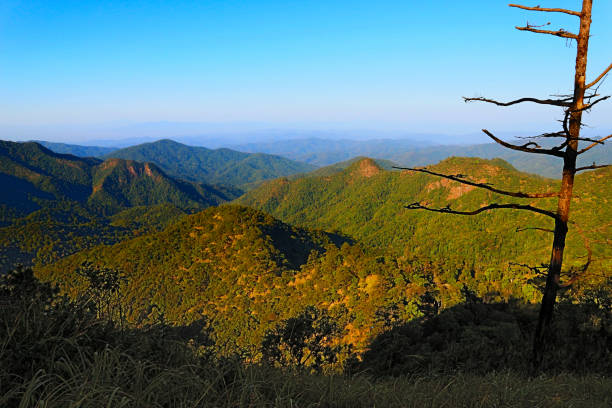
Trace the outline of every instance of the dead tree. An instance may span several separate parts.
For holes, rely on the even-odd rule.
[[[463,215],[474,215],[487,211],[501,209],[511,209],[529,211],[545,215],[554,220],[553,240],[551,255],[533,346],[533,361],[536,366],[540,366],[546,346],[558,290],[561,286],[560,280],[566,237],[567,233],[575,174],[581,171],[606,167],[612,164],[594,164],[583,167],[576,166],[578,156],[603,143],[612,136],[610,135],[596,139],[581,137],[582,115],[596,104],[610,97],[598,95],[597,85],[612,68],[612,63],[598,76],[590,82],[586,82],[587,59],[591,20],[592,0],[583,0],[581,11],[555,8],[530,7],[514,4],[508,6],[521,9],[541,12],[562,13],[580,18],[580,26],[578,35],[563,29],[553,30],[546,30],[539,26],[528,24],[515,29],[536,33],[547,34],[575,41],[577,45],[573,94],[556,96],[546,99],[528,97],[506,102],[481,97],[471,98],[463,98],[465,102],[479,101],[504,106],[528,102],[561,107],[564,111],[561,131],[529,137],[530,141],[524,144],[514,144],[503,141],[484,128],[484,133],[495,142],[507,148],[531,154],[538,154],[554,156],[564,160],[560,190],[552,193],[531,193],[507,191],[495,188],[485,183],[478,183],[467,180],[464,175],[441,174],[424,168],[401,168],[401,169],[425,173],[494,192],[501,195],[531,199],[549,197],[556,197],[558,201],[556,212],[529,205],[511,203],[503,204],[493,203],[471,211],[456,211],[447,206],[443,208],[431,208],[418,202],[408,205],[407,209],[420,209],[443,213]],[[535,141],[541,138],[560,139],[559,143],[551,148],[543,148]],[[579,149],[579,142],[587,142],[586,146]]]

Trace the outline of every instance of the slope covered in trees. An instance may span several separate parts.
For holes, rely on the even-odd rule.
[[[16,215],[24,215],[41,207],[59,200],[77,202],[99,212],[109,214],[137,205],[151,205],[170,203],[182,208],[203,208],[223,202],[236,196],[231,189],[221,189],[206,185],[182,181],[168,176],[154,164],[115,159],[104,161],[93,158],[81,158],[70,155],[57,154],[34,142],[22,143],[0,141],[0,177],[3,194],[0,200],[3,211],[2,221],[6,222]]]
[[[12,269],[19,265],[41,265],[52,262],[76,252],[102,244],[112,244],[142,234],[162,229],[185,214],[183,210],[170,204],[151,206],[132,207],[110,216],[103,216],[75,202],[63,201],[42,208],[22,218],[13,220],[11,224],[0,228],[0,274]]]
[[[549,246],[547,232],[530,228],[534,227],[551,228],[551,223],[546,217],[525,212],[499,211],[472,217],[452,216],[436,213],[406,210],[404,206],[417,201],[439,208],[449,205],[456,210],[474,210],[484,203],[513,201],[487,191],[418,173],[403,171],[385,171],[369,159],[364,159],[341,172],[323,177],[306,177],[294,180],[280,179],[269,182],[239,198],[239,203],[263,210],[290,224],[341,232],[367,244],[413,258],[446,262],[449,266],[468,265],[501,273],[517,267],[509,263],[536,265],[547,261]],[[579,175],[576,183],[578,190],[574,211],[577,222],[570,227],[568,265],[575,268],[585,263],[587,252],[583,234],[594,253],[589,270],[593,276],[610,271],[611,253],[608,239],[612,228],[610,221],[612,213],[608,201],[606,181],[610,176],[610,168]],[[430,168],[441,173],[466,175],[467,179],[514,191],[553,191],[558,185],[557,181],[519,172],[504,161],[461,158],[450,158]],[[537,203],[546,208],[552,208],[554,200],[542,199]]]
[[[337,235],[297,228],[283,223],[262,212],[239,206],[225,205],[208,209],[181,219],[161,232],[148,234],[111,246],[98,247],[64,258],[53,264],[38,268],[37,275],[44,280],[59,283],[62,289],[73,296],[87,292],[89,282],[78,272],[86,262],[99,267],[120,271],[126,281],[120,300],[125,307],[127,321],[139,325],[154,322],[162,316],[164,321],[176,324],[190,324],[204,319],[210,324],[218,353],[229,355],[239,350],[255,358],[260,358],[260,348],[264,335],[281,321],[298,315],[309,305],[331,315],[339,328],[337,342],[361,349],[370,338],[397,321],[409,319],[420,314],[417,304],[420,296],[427,291],[428,282],[446,279],[440,269],[432,265],[418,265],[368,250]],[[459,302],[461,285],[456,282],[437,294],[447,304]],[[463,278],[471,280],[469,272]]]
[[[165,225],[181,214],[198,210],[221,203],[235,197],[235,190],[215,187],[171,178],[152,163],[141,163],[118,159],[102,160],[55,153],[36,143],[17,143],[0,141],[0,237],[0,272],[4,272],[18,264],[45,263],[100,243],[112,243]]]
[[[114,270],[122,283],[109,308],[115,314],[122,310],[121,319],[132,325],[145,326],[159,322],[184,326],[199,324],[210,332],[214,354],[228,356],[238,354],[249,361],[269,360],[284,365],[300,364],[298,358],[274,354],[279,341],[284,344],[286,324],[313,324],[313,334],[328,336],[318,345],[335,357],[326,362],[347,365],[354,354],[361,354],[375,338],[389,331],[386,342],[396,328],[400,336],[413,336],[405,344],[436,360],[426,349],[436,342],[429,331],[421,332],[417,326],[398,329],[414,319],[425,316],[431,318],[463,301],[477,305],[447,313],[441,320],[434,336],[449,336],[448,329],[475,336],[475,329],[487,342],[506,341],[513,347],[525,343],[529,337],[521,323],[522,313],[482,306],[482,301],[507,301],[511,299],[533,302],[538,298],[538,280],[527,274],[508,271],[502,274],[465,265],[459,268],[449,268],[441,263],[420,261],[370,248],[338,235],[293,227],[257,210],[234,205],[223,205],[184,217],[160,232],[154,232],[109,246],[97,246],[36,269],[38,278],[57,284],[73,298],[94,293],[94,281],[86,277]],[[388,347],[405,347],[393,342],[385,346],[375,342],[380,358],[393,358]],[[468,319],[472,328],[455,327],[457,319]],[[461,339],[461,347],[474,347],[473,339]],[[503,328],[493,327],[495,319],[503,315]],[[580,286],[568,296],[579,296]],[[492,353],[490,346],[483,344],[482,349]],[[421,344],[415,339],[421,338],[429,344]],[[453,355],[452,347],[443,352]],[[500,366],[493,361],[491,367]]]
[[[107,155],[106,157],[128,159],[155,163],[170,174],[190,181],[214,184],[229,185],[247,190],[251,184],[265,180],[314,170],[316,166],[290,160],[279,156],[264,154],[250,154],[228,149],[219,149],[213,150],[202,147],[189,146],[169,140],[162,140],[152,143],[147,143],[117,150]]]

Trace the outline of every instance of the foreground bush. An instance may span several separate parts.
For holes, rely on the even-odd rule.
[[[190,332],[160,325],[145,329],[122,330],[98,318],[88,302],[74,304],[56,295],[49,287],[41,286],[24,270],[21,275],[11,276],[12,282],[0,284],[0,297],[4,303],[0,311],[0,407],[307,407],[435,407],[439,406],[528,407],[541,406],[606,407],[612,404],[611,394],[612,378],[591,374],[563,374],[531,378],[518,371],[501,371],[482,374],[462,371],[441,375],[432,370],[392,378],[359,373],[352,375],[317,375],[291,370],[284,370],[266,365],[250,365],[237,360],[219,360],[203,354],[197,344],[185,342],[181,335]],[[448,326],[448,330],[456,333],[464,322],[457,322],[457,326]]]
[[[402,375],[435,372],[440,373],[463,373],[483,374],[511,369],[517,372],[527,373],[531,371],[532,342],[537,313],[536,307],[516,304],[487,304],[476,301],[464,303],[442,311],[437,315],[411,321],[396,327],[374,339],[357,368],[377,376],[386,375]],[[590,301],[581,304],[563,303],[558,306],[553,326],[554,338],[549,342],[553,345],[547,351],[542,371],[549,373],[569,372],[582,374],[597,373],[604,375],[612,375],[612,314],[606,304]]]

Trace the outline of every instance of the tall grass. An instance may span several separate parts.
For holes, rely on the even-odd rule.
[[[196,349],[168,336],[166,331],[156,329],[121,331],[95,319],[90,313],[72,305],[53,307],[35,301],[2,308],[0,316],[0,407],[298,407],[612,407],[612,379],[603,376],[589,375],[580,376],[568,374],[533,378],[514,372],[505,372],[476,375],[465,373],[450,375],[421,374],[417,376],[377,379],[361,374],[351,376],[306,374],[228,360],[220,361],[199,355]]]

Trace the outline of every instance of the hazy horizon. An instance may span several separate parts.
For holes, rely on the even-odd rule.
[[[541,24],[552,21],[554,26],[574,30],[577,22],[570,16],[550,16],[509,8],[505,1],[432,2],[418,3],[387,0],[375,3],[358,1],[291,3],[275,1],[253,2],[101,2],[91,0],[58,2],[6,0],[0,7],[0,138],[16,140],[39,139],[71,143],[143,137],[160,138],[270,131],[342,133],[354,138],[399,137],[410,134],[455,136],[462,143],[487,142],[479,133],[482,127],[501,134],[535,134],[558,129],[559,109],[527,104],[506,108],[463,102],[461,96],[486,96],[504,100],[525,96],[541,97],[570,92],[576,48],[564,40],[515,31],[514,26],[526,23]],[[591,78],[607,66],[612,27],[605,19],[612,14],[612,2],[595,2],[587,73]],[[612,104],[602,103],[586,119],[593,134],[609,130]],[[559,0],[555,6],[575,8],[575,1]],[[603,94],[612,93],[609,80],[598,90]]]

